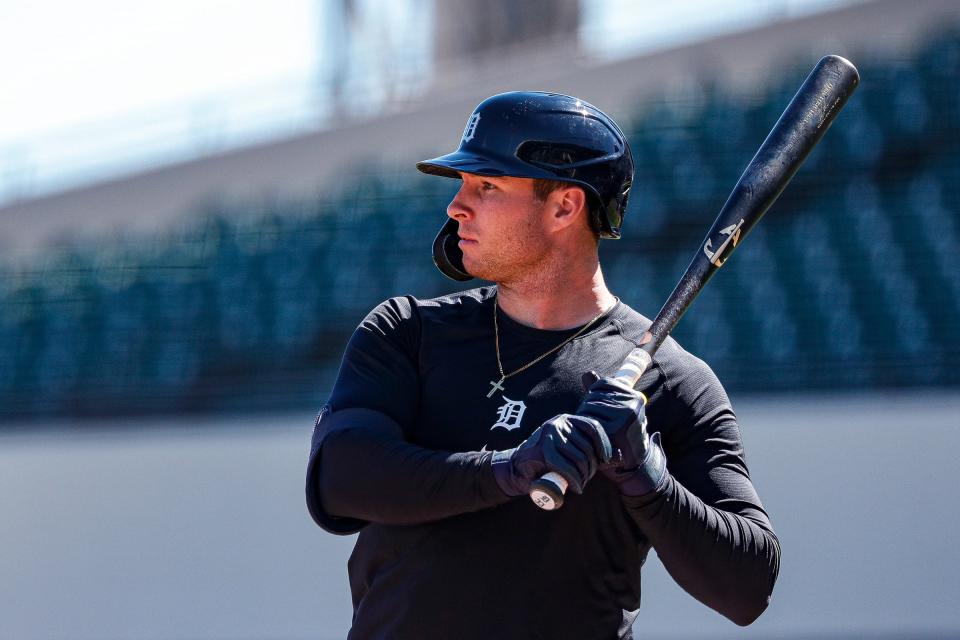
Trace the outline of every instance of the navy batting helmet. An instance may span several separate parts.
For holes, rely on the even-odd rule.
[[[612,119],[597,108],[577,98],[561,94],[538,92],[509,92],[490,97],[477,106],[469,118],[457,150],[446,155],[417,163],[417,168],[424,173],[459,179],[461,172],[489,176],[506,176],[564,181],[583,187],[591,203],[590,210],[594,225],[602,238],[619,239],[634,170],[632,155],[624,135]],[[434,243],[434,261],[444,274],[456,280],[464,281],[470,279],[463,266],[462,253],[457,244],[458,222],[450,218],[443,226]]]

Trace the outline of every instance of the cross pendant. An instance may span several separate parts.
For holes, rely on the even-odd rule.
[[[497,390],[504,391],[505,389],[501,383],[506,379],[503,376],[498,382],[490,381],[489,383],[492,387],[490,391],[486,397],[490,398]]]

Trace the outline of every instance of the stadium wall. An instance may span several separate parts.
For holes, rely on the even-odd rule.
[[[306,510],[302,486],[313,416],[305,413],[193,420],[124,420],[79,425],[70,421],[27,424],[21,432],[0,431],[0,638],[23,640],[99,640],[125,637],[141,640],[343,639],[352,614],[345,566],[355,538],[327,535],[313,524]],[[676,639],[943,639],[960,637],[960,554],[954,537],[960,523],[952,481],[955,454],[960,448],[960,393],[942,393],[748,398],[734,397],[752,476],[782,543],[781,573],[769,608],[753,626],[742,629],[694,601],[672,582],[653,553],[644,568],[642,612],[636,626],[638,637]]]

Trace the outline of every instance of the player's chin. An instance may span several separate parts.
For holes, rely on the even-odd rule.
[[[490,265],[483,260],[475,256],[471,255],[468,251],[464,251],[462,260],[464,268],[467,273],[475,278],[491,281],[496,281],[496,269],[492,269]]]

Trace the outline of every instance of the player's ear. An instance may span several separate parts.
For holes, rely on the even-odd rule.
[[[589,215],[587,198],[583,188],[575,185],[571,185],[558,188],[552,192],[548,198],[549,208],[553,225],[558,230],[576,223],[583,216]]]

